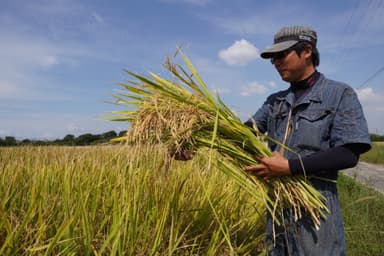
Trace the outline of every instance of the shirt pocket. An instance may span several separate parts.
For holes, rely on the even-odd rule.
[[[314,109],[310,110],[307,110],[299,114],[295,126],[295,146],[301,150],[305,150],[316,151],[323,149],[325,144],[329,143],[329,133],[331,124],[332,116],[332,111],[329,109]]]
[[[278,113],[274,113],[269,117],[268,122],[268,133],[267,131],[268,136],[277,141],[282,142],[285,131],[288,115],[288,111]],[[277,150],[277,145],[274,141],[269,141],[268,144],[271,150],[273,151]]]

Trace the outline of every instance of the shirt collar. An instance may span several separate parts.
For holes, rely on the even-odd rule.
[[[285,98],[285,99],[291,106],[295,105],[295,106],[307,103],[314,102],[322,102],[323,97],[322,94],[322,89],[324,85],[325,79],[324,75],[319,72],[318,71],[318,76],[319,76],[316,82],[312,85],[313,87],[309,92],[309,93],[304,96],[296,102],[295,101],[295,95],[292,89],[290,87],[288,93]]]

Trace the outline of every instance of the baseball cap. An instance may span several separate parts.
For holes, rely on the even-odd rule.
[[[294,45],[299,42],[307,42],[311,44],[316,48],[317,38],[317,33],[312,28],[303,26],[292,26],[288,27],[283,27],[275,34],[274,39],[274,44],[261,53],[261,57],[266,59],[268,58],[272,58],[274,53],[280,52],[290,48]]]

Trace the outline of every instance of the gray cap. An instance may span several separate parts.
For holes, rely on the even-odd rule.
[[[279,30],[274,37],[274,43],[271,47],[266,49],[265,51],[261,53],[261,57],[266,59],[268,58],[272,58],[274,53],[280,52],[285,50],[291,47],[297,43],[301,41],[307,42],[311,44],[316,47],[317,40],[317,36],[316,32],[312,29],[308,27],[302,26],[292,26],[288,27],[284,27]]]

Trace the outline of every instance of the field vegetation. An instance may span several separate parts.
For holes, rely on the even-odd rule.
[[[358,182],[354,179],[344,175],[339,176],[338,184],[339,196],[343,212],[347,250],[347,255],[378,255],[384,255],[384,221],[384,195],[381,193],[367,187]]]
[[[162,152],[152,148],[136,148],[99,146],[97,147],[26,147],[0,148],[0,162],[1,166],[0,185],[0,255],[228,255],[235,254],[246,255],[262,249],[264,222],[264,209],[261,203],[248,196],[233,182],[224,177],[222,173],[209,168],[199,157],[190,162],[164,162]]]
[[[0,239],[0,255],[257,255],[263,253],[264,219],[265,210],[263,204],[242,190],[226,176],[197,155],[191,162],[163,162],[165,152],[159,148],[147,147],[96,146],[90,147],[51,147],[14,147],[0,148]],[[341,176],[339,187],[345,221],[348,255],[384,255],[384,226],[384,200],[383,195],[356,184],[352,178]]]
[[[372,149],[366,153],[361,156],[361,160],[366,162],[383,165],[384,163],[384,141],[377,141],[372,143]]]

